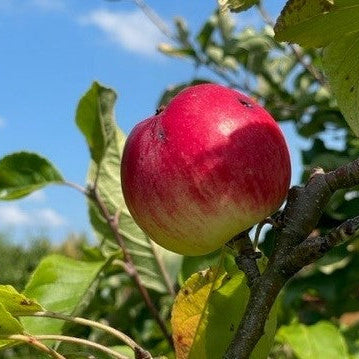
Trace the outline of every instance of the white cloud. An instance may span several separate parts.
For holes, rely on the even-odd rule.
[[[22,208],[17,204],[4,204],[0,206],[0,224],[3,226],[25,227],[42,228],[53,228],[62,226],[67,223],[65,219],[59,214],[51,208],[45,208],[33,210],[26,210]]]
[[[64,4],[63,0],[32,0],[31,3],[31,5],[39,8],[43,10],[50,11],[56,11],[63,10],[65,7],[65,2]]]
[[[13,204],[7,204],[9,205],[4,205],[0,207],[0,222],[4,225],[26,225],[31,223],[31,216],[17,205]]]
[[[59,227],[65,224],[66,224],[66,220],[59,214],[57,212],[50,208],[45,208],[36,211],[33,214],[38,223],[45,227]]]
[[[112,12],[104,9],[100,9],[91,12],[81,18],[80,23],[84,25],[92,25],[96,27],[100,30],[107,36],[109,40],[117,44],[128,51],[148,56],[154,56],[157,52],[156,48],[159,43],[164,40],[164,36],[158,29],[139,9],[131,12]]]

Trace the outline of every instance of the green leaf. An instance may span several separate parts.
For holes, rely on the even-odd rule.
[[[92,262],[85,262],[72,259],[59,255],[51,255],[44,258],[35,270],[25,289],[24,293],[27,297],[34,298],[47,310],[67,314],[73,313],[77,308],[85,296],[91,285],[95,280],[99,274],[105,263],[104,261]],[[22,321],[28,333],[35,334],[60,334],[63,326],[64,322],[43,318],[23,318]]]
[[[191,57],[195,56],[195,51],[193,48],[189,47],[178,48],[166,43],[162,43],[158,45],[158,50],[164,54],[169,56],[176,57]]]
[[[1,303],[0,304],[0,335],[22,334],[24,330],[24,329],[20,322],[9,313]],[[12,340],[0,340],[0,350],[13,345],[17,343]]]
[[[275,36],[278,41],[288,41],[297,43],[305,47],[323,47],[349,33],[355,31],[359,31],[359,4],[357,0],[289,0],[280,15],[275,26]]]
[[[257,4],[258,4],[259,0],[218,0],[218,3],[222,11],[228,9],[234,12],[238,12],[246,10],[251,7]]]
[[[116,94],[112,89],[104,87],[95,81],[92,86],[81,99],[78,105],[76,113],[76,123],[85,137],[89,147],[92,159],[97,163],[99,163],[104,155],[104,154],[109,143],[115,134],[114,117],[114,106],[116,99]]]
[[[211,38],[218,24],[218,16],[219,15],[215,14],[211,16],[210,16],[203,26],[200,30],[196,38],[202,49],[205,50],[207,47],[211,42]]]
[[[12,286],[8,285],[0,285],[0,302],[3,306],[11,315],[15,316],[19,316],[23,315],[30,314],[43,310],[42,306],[35,301],[16,291]]]
[[[336,41],[334,41],[325,48],[323,54],[323,67],[325,72],[329,79],[330,84],[336,98],[339,107],[349,125],[355,134],[359,137],[359,73],[358,59],[359,47],[359,31],[346,34]],[[359,2],[358,4],[358,19],[359,17]]]
[[[298,359],[335,359],[339,358],[344,359],[349,359],[348,349],[345,340],[336,326],[329,322],[322,321],[311,326],[307,326],[303,324],[297,323],[286,326],[282,326],[279,330],[276,337],[279,342],[287,344],[291,347]]]
[[[0,335],[20,334],[23,333],[24,328],[23,327],[20,322],[9,313],[4,306],[0,303]],[[1,348],[2,341],[0,341],[0,346]]]
[[[0,200],[9,200],[21,198],[51,183],[63,183],[64,181],[63,177],[53,165],[46,159],[34,153],[24,152],[17,152],[3,157],[0,161]]]
[[[221,359],[230,343],[244,313],[249,296],[249,292],[243,272],[239,272],[235,264],[227,265],[225,260],[218,265],[192,275],[186,282],[179,293],[174,304],[172,314],[172,325],[177,359]],[[276,304],[272,309],[270,317],[265,326],[265,334],[258,343],[250,359],[266,359],[273,343],[276,326],[276,317],[277,309]]]

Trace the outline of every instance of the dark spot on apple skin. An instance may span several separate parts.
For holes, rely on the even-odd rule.
[[[230,325],[230,331],[233,332],[234,330],[234,325],[232,322]]]
[[[190,294],[188,293],[190,292],[186,289],[184,289],[183,293],[186,295]]]
[[[161,141],[159,142],[166,142],[166,137],[165,133],[163,129],[160,129],[157,135],[159,140]]]
[[[345,80],[349,80],[350,77],[349,74],[345,77]]]
[[[238,99],[240,103],[244,106],[248,108],[253,108],[253,105],[247,101],[240,98]]]
[[[350,89],[351,94],[354,90],[355,88],[353,85]]]

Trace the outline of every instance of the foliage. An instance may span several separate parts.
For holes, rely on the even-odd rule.
[[[0,241],[1,265],[0,282],[11,286],[0,286],[0,346],[18,345],[20,341],[9,339],[12,334],[59,334],[91,340],[131,358],[138,348],[125,338],[125,343],[101,329],[48,318],[22,318],[40,311],[54,311],[74,317],[81,316],[98,323],[106,323],[106,328],[118,328],[154,355],[176,356],[167,335],[172,328],[177,358],[221,358],[245,309],[249,293],[244,275],[233,263],[233,254],[229,248],[203,257],[182,257],[159,248],[135,223],[126,209],[121,190],[119,168],[125,137],[114,119],[115,91],[95,82],[80,100],[75,118],[88,146],[91,159],[85,187],[75,186],[87,197],[91,222],[99,244],[91,247],[82,242],[77,248],[62,247],[69,256],[51,255],[47,242],[36,242],[26,250]],[[220,1],[221,9],[214,12],[194,37],[183,19],[175,19],[176,32],[171,43],[161,44],[159,48],[165,55],[191,61],[199,69],[210,70],[211,76],[188,78],[185,82],[173,85],[160,97],[159,104],[163,105],[186,85],[216,80],[245,91],[264,105],[279,122],[292,124],[300,138],[305,139],[309,147],[302,151],[303,170],[302,181],[307,180],[311,168],[319,166],[328,171],[359,156],[358,126],[356,117],[358,76],[356,57],[359,7],[354,0],[332,1],[309,1],[289,0],[278,21],[274,31],[259,1]],[[355,358],[359,353],[356,326],[359,310],[358,288],[359,237],[335,248],[314,264],[302,270],[285,288],[273,308],[263,336],[252,355],[253,359],[266,358],[270,350],[277,325],[276,342],[270,353],[270,358]],[[38,155],[30,152],[20,152],[4,157],[0,162],[0,198],[7,200],[20,198],[50,183],[70,185],[52,164]],[[358,214],[359,188],[337,191],[330,201],[313,235],[324,234],[347,219]],[[247,28],[239,31],[226,9],[241,11],[255,4],[267,23],[262,29]],[[109,357],[99,351],[65,342],[53,347],[68,358],[89,358],[92,352],[99,358]],[[33,349],[21,351],[10,347],[2,357],[43,357]],[[263,238],[260,248],[267,256],[273,248],[274,230],[270,229]],[[9,305],[9,296],[31,305],[28,314]],[[288,40],[310,48],[276,42]],[[334,94],[330,91],[326,76]]]

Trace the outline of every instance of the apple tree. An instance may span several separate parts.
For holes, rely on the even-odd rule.
[[[159,112],[183,89],[191,85],[214,82],[245,92],[268,110],[279,123],[290,124],[299,136],[306,139],[307,147],[302,153],[303,168],[302,184],[291,187],[281,209],[258,220],[255,227],[240,232],[217,250],[202,256],[180,255],[161,248],[136,223],[127,208],[122,190],[120,169],[126,137],[117,125],[114,116],[116,94],[112,89],[95,82],[79,101],[74,119],[88,146],[90,158],[88,175],[84,186],[70,182],[45,158],[33,152],[18,152],[4,156],[0,161],[0,200],[16,200],[50,184],[66,186],[87,197],[90,220],[99,245],[84,248],[82,261],[55,254],[48,255],[40,262],[21,292],[6,284],[0,286],[0,349],[13,354],[21,343],[33,348],[25,357],[80,358],[149,358],[162,357],[183,359],[250,358],[356,358],[359,354],[357,327],[359,307],[359,241],[359,178],[358,63],[359,5],[356,0],[289,0],[274,24],[259,1],[219,0],[219,7],[193,38],[183,19],[175,19],[176,33],[158,49],[168,56],[192,61],[199,75],[172,86],[161,96],[158,104]],[[266,25],[260,30],[249,28],[238,32],[229,12],[245,11],[252,6],[262,17]],[[265,233],[261,230],[266,225],[271,226]],[[135,2],[147,9],[142,1]],[[152,159],[143,157],[144,164]]]

